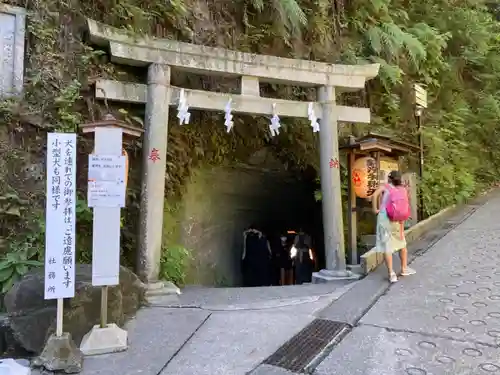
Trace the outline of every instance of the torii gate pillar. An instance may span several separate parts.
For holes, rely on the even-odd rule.
[[[170,97],[171,92],[170,87],[171,72],[169,66],[155,63],[148,66],[145,129],[143,145],[142,177],[141,190],[139,226],[139,246],[137,254],[137,270],[141,279],[146,281],[150,284],[157,282],[160,270],[160,266],[162,245],[166,167],[168,128],[168,121]]]
[[[318,98],[322,108],[321,126],[320,135],[320,173],[322,197],[322,205],[324,240],[326,264],[326,269],[314,274],[314,281],[326,280],[329,277],[347,277],[351,274],[346,271],[342,208],[338,134],[337,117],[335,111],[335,88],[332,86],[324,86],[318,89]]]

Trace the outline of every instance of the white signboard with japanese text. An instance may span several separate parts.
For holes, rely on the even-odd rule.
[[[107,204],[108,206],[95,205],[93,209],[93,245],[92,268],[92,286],[118,285],[120,268],[120,241],[121,205],[109,205],[102,196],[98,198],[98,204]],[[121,128],[96,128],[95,135],[94,157],[96,166],[92,166],[92,158],[89,159],[89,176],[100,180],[111,181],[108,186],[113,182],[117,185],[125,188],[125,184],[117,183],[125,180],[125,166],[122,164],[126,158],[122,156],[122,146],[123,132]],[[104,172],[104,176],[99,174],[103,169],[108,171]],[[110,168],[103,168],[106,164]],[[90,170],[95,169],[95,174]],[[124,202],[124,190],[123,192],[123,204]]]
[[[125,181],[126,177],[126,157],[121,155],[89,155],[88,186],[88,207],[125,207],[126,187]]]
[[[76,191],[76,133],[49,133],[47,137],[47,167],[46,218],[45,278],[45,299],[73,298],[75,293],[75,231],[76,217],[75,213]]]

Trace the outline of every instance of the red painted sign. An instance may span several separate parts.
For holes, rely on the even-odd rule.
[[[359,170],[354,170],[352,176],[352,181],[355,187],[357,187],[361,186],[362,181],[361,180],[361,174]]]
[[[150,160],[154,163],[159,160],[160,160],[159,151],[158,149],[154,148],[151,151],[149,156],[149,160]]]
[[[339,164],[340,166],[338,159],[332,159],[334,158],[330,159],[329,165],[331,169],[334,168],[339,168]]]

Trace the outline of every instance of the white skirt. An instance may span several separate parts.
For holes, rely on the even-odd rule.
[[[407,246],[403,227],[400,222],[396,222],[390,221],[385,211],[381,211],[377,216],[376,237],[376,252],[385,253],[389,253],[391,254],[400,250]]]

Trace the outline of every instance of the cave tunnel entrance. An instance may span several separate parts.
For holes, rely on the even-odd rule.
[[[325,262],[322,220],[322,204],[315,199],[316,191],[319,187],[317,183],[316,172],[311,166],[304,170],[295,172],[273,183],[269,182],[269,188],[261,195],[260,202],[255,203],[256,208],[255,214],[248,218],[246,228],[255,225],[267,238],[270,244],[273,255],[268,269],[269,277],[261,277],[257,285],[288,285],[300,283],[296,268],[289,262],[284,262],[277,260],[275,254],[281,252],[280,257],[287,256],[291,251],[284,252],[280,249],[281,245],[280,237],[287,237],[287,249],[291,248],[295,236],[301,232],[309,235],[311,240],[312,262],[309,262],[308,269],[301,271],[307,274],[302,276],[305,282],[310,282],[312,273],[324,267]],[[257,268],[256,273],[265,273],[266,270]],[[250,286],[247,281],[243,280],[243,286]],[[287,269],[288,273],[282,274],[282,268]],[[267,177],[271,179],[278,178],[272,175]],[[298,262],[297,257],[293,262]]]
[[[315,193],[319,188],[316,172],[312,166],[301,170],[292,170],[284,167],[283,163],[275,158],[272,150],[264,148],[252,156],[247,163],[206,169],[194,174],[189,184],[185,198],[184,228],[190,228],[184,232],[184,242],[188,248],[192,250],[193,258],[187,280],[188,284],[212,286],[243,286],[242,260],[243,248],[243,233],[254,223],[268,238],[273,247],[280,243],[280,236],[288,231],[297,231],[301,229],[311,237],[314,254],[314,270],[324,269],[325,259],[324,252],[321,201],[316,201]]]

